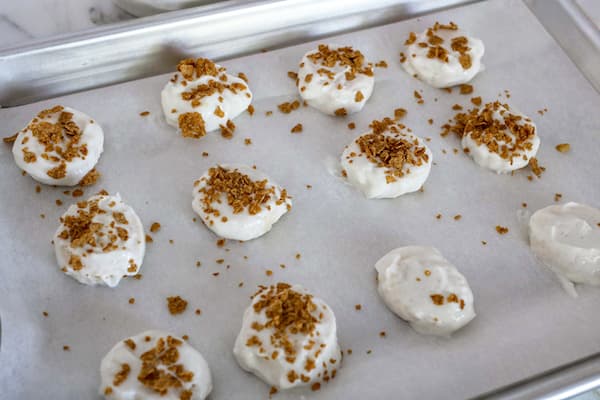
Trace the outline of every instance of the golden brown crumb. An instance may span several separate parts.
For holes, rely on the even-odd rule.
[[[145,242],[147,243],[151,243],[153,242],[153,238],[150,235],[146,234],[145,237]]]
[[[459,214],[458,214],[453,217],[455,221],[456,219],[457,221],[461,219],[463,217]]]
[[[482,103],[482,99],[479,95],[478,97],[475,97],[471,98],[471,101],[474,105],[479,107]]]
[[[178,120],[178,124],[181,131],[183,137],[199,138],[206,135],[205,124],[204,120],[201,114],[197,112],[187,112],[179,115]]]
[[[556,145],[555,149],[559,152],[561,153],[565,153],[569,151],[570,149],[570,144],[568,143],[563,143]]]
[[[159,231],[161,228],[161,224],[157,222],[153,222],[151,225],[150,230],[151,233],[155,233]]]
[[[135,302],[135,298],[132,297],[128,300],[129,304],[134,304]]]
[[[235,130],[236,126],[235,125],[231,120],[227,120],[226,125],[220,125],[221,136],[227,139],[231,139]]]
[[[529,161],[529,167],[530,165],[532,171],[536,177],[540,178],[542,174],[545,170],[545,167],[539,165],[538,159],[536,157],[532,157]]]
[[[70,351],[70,346],[66,345],[63,346],[63,351]]]
[[[302,132],[303,128],[302,124],[298,123],[292,128],[290,132],[293,133],[298,133]]]
[[[301,254],[299,253],[298,252],[295,256],[295,258],[299,260],[301,258]]]
[[[254,115],[255,110],[254,106],[250,104],[247,108],[248,113],[252,116],[253,115]]]
[[[265,114],[267,117],[272,115],[274,113],[271,111],[266,111]]]
[[[287,76],[291,79],[295,80],[298,79],[298,75],[297,73],[292,71],[288,71],[287,74]]]
[[[78,184],[81,186],[90,186],[96,183],[100,177],[102,175],[94,168],[91,169],[81,180]]]
[[[241,72],[239,74],[238,72],[238,77],[247,83],[249,82],[249,80],[245,73]]]
[[[201,315],[202,313],[201,309],[196,309],[195,312],[196,315]]]
[[[355,310],[360,311],[362,309],[362,305],[360,304],[356,304],[355,306]]]
[[[318,391],[320,388],[320,383],[318,382],[316,382],[311,385],[311,390],[314,391]]]
[[[139,115],[143,117],[147,116],[151,113],[148,111],[142,111],[144,112],[140,112]]]
[[[561,200],[562,196],[562,194],[560,193],[555,193],[554,197],[554,201],[557,202],[559,202]]]
[[[222,247],[226,244],[226,240],[222,238],[220,239],[218,239],[216,243],[218,247]]]
[[[502,227],[504,226],[497,225],[495,228],[498,233],[502,235],[508,233],[509,229],[506,227]]]
[[[386,333],[385,331],[381,331],[379,334],[380,337],[384,338],[386,337]]]
[[[48,317],[49,315],[49,313],[45,311],[42,312],[42,313],[44,317]]]
[[[78,188],[72,191],[72,197],[80,197],[84,195],[84,191],[81,189]]]
[[[111,387],[107,386],[104,390],[104,395],[107,396],[111,395],[113,393],[113,389]]]
[[[438,219],[438,220],[442,218],[442,214],[437,213],[439,214],[436,215],[436,219]]]
[[[4,137],[3,139],[4,143],[10,144],[15,142],[18,135],[18,133],[16,133],[13,135],[8,137]]]
[[[527,203],[524,202],[521,204],[523,208],[527,208]]]
[[[45,219],[45,214],[40,214],[40,218]]]
[[[399,120],[403,118],[407,113],[408,112],[404,109],[402,108],[398,108],[394,110],[394,118],[395,120]]]
[[[188,302],[180,297],[181,296],[173,296],[171,297],[167,297],[167,304],[169,312],[173,315],[181,314],[182,313],[186,310]]]
[[[202,157],[208,157],[209,155],[209,153],[207,152],[202,152]]]
[[[41,191],[41,187],[40,185],[36,185],[35,190],[36,193],[40,193]]]
[[[350,130],[352,130],[356,128],[356,126],[354,122],[350,122],[347,126]]]
[[[387,68],[388,66],[387,62],[385,60],[381,60],[375,64],[375,67],[382,68]]]
[[[467,94],[471,94],[473,91],[473,86],[469,84],[463,84],[461,85],[460,86],[460,94],[466,95]]]
[[[266,276],[270,276],[269,277],[273,275],[273,271],[271,270],[266,270],[265,272]]]
[[[297,99],[292,102],[285,102],[278,105],[278,108],[282,113],[287,114],[291,113],[292,111],[296,110],[300,107],[300,103]]]
[[[337,116],[346,116],[347,114],[347,112],[345,108],[339,108],[334,111],[334,115]]]
[[[413,93],[414,96],[417,101],[417,104],[424,104],[424,100],[422,96],[419,92],[415,90]]]

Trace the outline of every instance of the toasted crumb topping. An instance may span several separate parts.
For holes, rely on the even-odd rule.
[[[435,34],[441,30],[446,30],[457,31],[458,27],[455,23],[443,24],[436,22],[433,26],[427,29],[426,34],[426,41],[416,43],[419,47],[428,49],[427,57],[433,59],[437,59],[444,63],[449,63],[449,50],[457,52],[459,62],[464,69],[469,69],[472,65],[471,57],[467,52],[471,49],[468,45],[468,38],[464,36],[458,36],[451,38],[449,48],[443,46],[446,41],[441,37]],[[418,39],[416,33],[410,32],[405,44],[407,46],[414,44]],[[406,56],[401,53],[401,62],[406,61]]]
[[[296,110],[300,107],[300,103],[297,99],[292,102],[286,102],[282,103],[277,106],[280,111],[285,114],[288,114],[295,110]]]
[[[445,304],[453,303],[457,303],[459,306],[461,310],[465,308],[465,303],[463,299],[459,298],[456,294],[452,293],[450,293],[446,298],[441,294],[434,294],[430,295],[430,297],[433,303],[438,306],[441,306]]]
[[[173,315],[181,314],[182,313],[186,310],[188,302],[180,297],[181,296],[173,296],[171,297],[167,297],[167,304],[169,312]]]
[[[303,129],[303,127],[301,123],[298,123],[292,128],[290,132],[293,133],[301,133]]]
[[[334,72],[327,68],[332,68],[338,65],[345,67],[348,69],[345,73],[346,80],[350,81],[355,79],[357,74],[363,74],[367,76],[373,76],[373,69],[371,63],[367,63],[363,54],[358,50],[356,50],[349,46],[333,49],[324,44],[320,44],[316,52],[312,53],[307,56],[313,63],[325,67],[318,70],[319,75],[325,75],[329,77]]]
[[[128,221],[122,213],[112,213],[113,220],[110,224],[106,225],[94,221],[94,217],[100,214],[106,214],[106,211],[100,209],[98,205],[100,198],[96,198],[88,201],[82,201],[77,203],[78,209],[76,215],[68,215],[59,219],[65,228],[59,235],[60,238],[70,242],[71,247],[76,248],[87,246],[93,248],[99,249],[103,252],[109,252],[117,250],[121,247],[121,243],[128,240],[128,231],[123,226],[128,225]],[[69,266],[74,270],[78,270],[84,267],[80,256],[72,255],[69,261]]]
[[[80,186],[90,186],[96,183],[100,177],[102,175],[94,168],[91,169],[81,180],[79,183]]]
[[[143,117],[147,116],[151,113],[148,111],[142,111],[144,112],[140,112],[139,115]]]
[[[509,230],[508,228],[503,226],[497,225],[495,228],[498,234],[503,235],[509,232]]]
[[[563,143],[556,145],[555,149],[559,152],[561,153],[565,153],[569,151],[570,149],[570,144],[568,143]]]
[[[216,64],[210,60],[205,58],[200,58],[196,59],[188,58],[190,59],[185,59],[179,62],[177,69],[181,74],[185,80],[190,81],[194,80],[206,75],[212,76],[216,77],[220,71],[217,68]]]
[[[536,134],[535,128],[528,119],[510,112],[510,106],[497,102],[487,103],[482,109],[476,108],[470,110],[465,113],[457,113],[454,117],[454,124],[444,124],[441,135],[445,136],[452,132],[461,137],[468,135],[479,145],[485,145],[490,152],[497,154],[502,158],[512,162],[514,158],[525,157],[525,151],[532,149],[533,145],[532,140]],[[494,114],[500,114],[499,118]]]
[[[407,111],[403,108],[398,108],[394,110],[394,118],[395,120],[399,120],[405,117],[407,113]]]
[[[473,91],[474,90],[472,85],[468,84],[461,84],[460,87],[460,94],[466,95],[467,94],[471,94]]]
[[[316,325],[322,317],[316,317],[312,314],[317,310],[317,306],[312,302],[313,297],[309,294],[302,294],[291,289],[291,285],[284,283],[278,283],[269,287],[261,286],[259,290],[253,297],[259,299],[253,303],[254,312],[259,313],[265,310],[266,320],[264,326],[257,322],[253,323],[252,328],[257,331],[268,328],[274,331],[270,338],[272,346],[282,349],[289,360],[294,359],[297,352],[289,336],[297,334],[312,336],[316,335]],[[262,344],[257,336],[252,336],[245,345],[249,347]]]
[[[203,118],[201,114],[197,112],[191,112],[189,113],[184,113],[179,115],[178,120],[178,124],[181,131],[183,137],[199,138],[206,135],[205,123]]]
[[[65,111],[63,106],[55,106],[55,107],[41,111],[26,128],[38,141],[45,148],[39,157],[58,165],[48,170],[47,175],[55,179],[63,179],[66,175],[66,164],[76,158],[84,159],[88,153],[88,149],[85,143],[81,144],[82,131],[73,119],[73,113]],[[36,162],[36,156],[25,147],[23,148],[24,162]],[[58,119],[56,123],[52,123],[46,120],[58,114]]]
[[[204,207],[203,211],[215,217],[220,217],[220,212],[211,205],[221,202],[222,195],[225,195],[228,205],[232,207],[234,215],[247,210],[250,215],[254,215],[260,212],[262,208],[275,194],[275,187],[269,186],[267,180],[254,181],[249,176],[238,171],[237,169],[231,170],[219,166],[208,169],[208,178],[201,178],[206,181],[206,185],[198,191],[204,195],[201,201]],[[283,189],[279,198],[276,203],[278,205],[283,204],[288,199],[286,189]]]
[[[147,351],[140,356],[142,363],[141,369],[137,379],[146,387],[163,396],[165,396],[171,389],[179,391],[180,399],[191,399],[192,392],[188,389],[183,390],[184,384],[191,382],[194,376],[193,372],[187,370],[183,364],[179,363],[179,352],[178,347],[182,345],[182,341],[171,336],[167,336],[166,340],[162,337],[157,340],[155,347]]]
[[[379,167],[386,169],[386,177],[387,183],[394,182],[410,172],[410,166],[420,166],[428,162],[429,157],[424,146],[418,146],[417,138],[413,140],[401,134],[404,126],[396,124],[391,118],[386,118],[380,121],[374,120],[370,125],[372,132],[361,136],[355,140],[360,149],[361,154],[357,155],[350,154],[349,158],[364,156],[370,161]]]
[[[161,228],[161,224],[158,222],[154,222],[151,224],[150,231],[151,233],[155,233],[159,231]]]

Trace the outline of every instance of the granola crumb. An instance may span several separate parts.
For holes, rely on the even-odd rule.
[[[265,271],[266,276],[270,277],[271,276],[273,275],[273,271],[269,269]]]
[[[296,110],[300,107],[300,103],[297,99],[292,102],[286,102],[282,103],[277,106],[280,111],[285,114],[288,114],[295,110]],[[266,112],[269,113],[269,112],[270,111]],[[266,114],[269,115],[271,114]]]
[[[354,307],[356,311],[360,311],[362,309],[362,305],[360,304],[356,304]]]
[[[35,190],[36,193],[40,193],[41,191],[41,187],[40,185],[36,185]]]
[[[462,217],[462,215],[458,214],[453,217],[455,221],[456,220],[457,221],[461,219]]]
[[[356,128],[356,124],[353,122],[351,122],[347,125],[348,129],[353,130]]]
[[[255,109],[253,105],[251,104],[247,107],[247,111],[251,117],[252,116],[253,116],[255,112]]]
[[[554,196],[554,200],[555,202],[559,202],[561,200],[562,196],[562,194],[560,193],[555,193]]]
[[[204,151],[203,153],[202,151],[202,157],[208,157],[209,155],[209,153]]]
[[[483,240],[482,239],[481,244],[485,246],[486,244],[487,246],[487,242]]]
[[[144,112],[140,112],[139,115],[143,117],[145,117],[149,115],[151,113],[148,111],[142,111]]]
[[[44,317],[48,317],[49,315],[50,314],[46,311],[43,311],[42,314]]]
[[[252,144],[252,142],[251,138],[245,138],[244,140],[244,144],[248,146]]]
[[[226,239],[225,239],[222,238],[217,240],[216,245],[219,247],[223,247],[226,243]]]
[[[153,238],[150,235],[146,234],[145,237],[145,242],[147,243],[151,243],[153,242]]]
[[[298,252],[295,256],[295,257],[298,261],[301,257],[301,254],[299,253]]]
[[[63,351],[70,351],[70,346],[66,345],[63,346]]]
[[[299,133],[303,131],[303,127],[302,124],[298,123],[292,128],[290,132],[293,133]]]
[[[495,228],[498,234],[503,235],[509,232],[509,230],[508,228],[503,226],[497,225]]]
[[[81,180],[78,184],[81,186],[90,186],[96,183],[99,179],[101,175],[95,168],[92,168]]]
[[[436,215],[436,219],[440,220],[442,218],[442,214],[437,213],[439,214]]]
[[[556,145],[555,149],[559,152],[561,153],[565,153],[570,151],[570,144],[568,143],[562,143],[557,145]]]
[[[472,85],[468,84],[464,84],[460,85],[460,94],[466,95],[472,93],[474,89]]]
[[[155,233],[159,231],[161,228],[161,224],[157,222],[153,222],[151,225],[150,230],[151,233]]]
[[[405,117],[407,113],[407,111],[403,108],[398,108],[394,110],[394,118],[395,120],[399,120]]]
[[[195,314],[197,315],[201,315],[202,313],[201,308],[200,310],[199,308],[195,310]]]
[[[179,296],[173,296],[171,297],[167,297],[167,304],[170,314],[175,315],[183,313],[186,310],[188,303],[187,301],[183,299]]]
[[[84,191],[82,189],[78,188],[72,191],[72,197],[76,198],[84,195]]]
[[[135,298],[131,297],[130,299],[129,297],[128,303],[131,304],[135,304]]]

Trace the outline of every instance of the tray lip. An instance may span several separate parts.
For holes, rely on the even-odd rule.
[[[149,30],[180,23],[190,23],[197,19],[222,17],[229,13],[252,10],[260,13],[260,8],[275,4],[308,2],[312,0],[228,0],[195,8],[172,11],[166,14],[154,15],[71,33],[62,34],[46,39],[36,39],[25,44],[0,49],[0,64],[14,57],[26,56],[53,49],[75,47],[103,41],[109,36],[116,38],[129,35],[141,30]],[[491,398],[496,399],[514,399],[529,398],[537,389],[536,398],[553,399],[565,399],[585,392],[600,386],[600,352],[555,367],[513,383],[477,395],[471,399]],[[558,5],[568,14],[575,19],[581,17],[591,25],[592,23],[573,0],[557,0]],[[446,8],[454,8],[468,6],[482,0],[447,0],[449,4],[425,13],[438,12]],[[600,30],[591,29],[584,24],[583,33],[593,33],[589,36],[595,43],[600,44]],[[560,383],[562,377],[570,373],[574,375],[560,387],[552,386]],[[521,0],[537,19],[537,15],[529,5],[536,0]],[[395,0],[396,4],[413,4],[416,0]],[[370,10],[380,9],[390,5],[394,2],[389,0],[379,7],[371,7]],[[595,370],[592,374],[587,373],[586,368],[591,368]],[[413,18],[424,13],[418,13],[408,17]],[[551,34],[552,38],[559,43],[555,36]],[[583,76],[587,76],[580,70]],[[387,24],[382,23],[375,26]]]

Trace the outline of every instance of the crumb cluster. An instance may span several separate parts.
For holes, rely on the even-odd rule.
[[[436,34],[441,30],[457,31],[459,28],[455,23],[443,24],[436,22],[433,26],[427,29],[426,33],[427,41],[423,41],[416,43],[419,47],[428,49],[427,57],[433,59],[437,59],[444,63],[449,63],[449,49],[443,45],[446,41],[441,37]],[[458,60],[464,70],[471,68],[472,62],[471,58],[468,52],[470,48],[468,45],[468,38],[464,36],[457,36],[450,39],[450,49],[458,53]],[[408,39],[404,42],[408,46],[417,42],[418,38],[416,33],[410,31]],[[401,62],[404,62],[407,58],[401,53]]]

